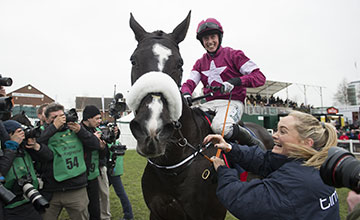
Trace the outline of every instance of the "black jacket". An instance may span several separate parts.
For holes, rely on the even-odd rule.
[[[84,157],[87,169],[88,170],[91,165],[91,159],[92,151],[97,150],[99,151],[99,154],[102,150],[100,146],[100,141],[98,140],[96,144],[97,145],[87,145],[83,144],[84,152]],[[96,132],[96,128],[87,127],[83,122],[81,122],[81,126],[88,131],[93,134]],[[96,137],[95,134],[94,136]]]
[[[42,179],[44,183],[43,192],[47,192],[64,191],[68,190],[77,189],[87,186],[87,177],[86,172],[78,176],[74,177],[70,179],[59,182],[55,180],[54,176],[53,167],[53,154],[50,149],[51,154],[50,159],[46,161],[41,162],[40,174]],[[88,132],[82,125],[80,131],[76,134],[84,146],[99,146],[99,141],[97,137],[92,133]],[[40,143],[48,144],[48,140],[58,131],[54,125],[50,124],[51,125],[44,125],[45,128],[40,138],[36,139]]]

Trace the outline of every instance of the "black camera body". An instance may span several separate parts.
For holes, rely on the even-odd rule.
[[[104,122],[99,127],[101,130],[101,140],[102,140],[109,144],[115,143],[116,139],[115,129],[116,125],[114,123]]]
[[[49,203],[39,192],[33,185],[32,182],[32,178],[30,174],[28,174],[23,176],[17,180],[18,185],[22,188],[23,192],[25,197],[31,201],[36,210],[40,211],[41,212],[45,211],[45,209],[49,207]]]
[[[10,97],[0,97],[0,120],[5,121],[9,119],[10,119],[11,115],[11,111],[13,107],[13,99],[10,95]]]
[[[127,149],[126,145],[119,144],[115,144],[111,146],[110,149],[110,151],[114,154],[112,155],[121,156],[125,155],[125,152]]]
[[[321,165],[320,172],[321,177],[324,183],[331,186],[338,187],[336,188],[342,187],[346,187],[360,194],[360,161],[355,158],[355,156],[348,151],[342,148],[338,147],[331,147],[328,152],[328,156],[325,162]]]
[[[114,97],[114,98],[109,105],[109,113],[111,117],[113,117],[116,121],[116,119],[120,118],[122,111],[123,113],[126,109],[126,103],[123,97],[123,94],[121,93],[117,93]]]
[[[42,133],[40,126],[36,127],[28,127],[24,129],[25,137],[25,139],[34,138],[39,138],[41,135],[41,131]]]
[[[4,178],[0,172],[0,200],[4,202],[6,204],[10,203],[16,196],[15,194],[14,194],[6,188],[4,187],[2,183],[3,183],[5,179]]]
[[[75,108],[70,109],[69,111],[65,112],[66,119],[66,123],[71,122],[77,122],[78,120],[78,116]]]

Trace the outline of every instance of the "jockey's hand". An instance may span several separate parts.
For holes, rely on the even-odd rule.
[[[236,85],[237,86],[241,86],[242,84],[242,82],[240,78],[238,77],[234,77],[236,78],[232,78],[223,83],[222,87],[221,88],[221,93],[230,93]]]
[[[192,98],[190,94],[189,93],[185,93],[183,94],[188,106],[190,106],[188,107],[192,106]]]

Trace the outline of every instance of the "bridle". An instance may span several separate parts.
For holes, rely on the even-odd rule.
[[[197,148],[190,144],[186,138],[184,136],[181,131],[182,124],[178,121],[173,121],[173,125],[180,137],[177,141],[176,144],[183,148],[188,147],[195,151],[194,152],[184,159],[178,163],[173,165],[167,166],[165,166],[159,165],[149,159],[148,160],[149,163],[155,167],[160,169],[169,170],[175,169],[185,165],[184,169],[188,166],[193,162],[197,155],[203,155],[202,152],[206,150],[210,145],[210,144],[205,145],[202,149],[199,144],[199,147]],[[180,173],[182,170],[181,171],[176,173]]]

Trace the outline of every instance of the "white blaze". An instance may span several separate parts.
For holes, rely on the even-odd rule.
[[[162,71],[164,67],[166,62],[168,59],[171,54],[172,56],[172,51],[168,48],[160,44],[156,43],[155,45],[154,43],[152,50],[154,54],[154,55],[158,57],[158,67],[159,71]]]
[[[157,129],[162,126],[162,123],[160,119],[160,116],[162,112],[163,107],[163,103],[161,101],[160,97],[154,95],[153,98],[152,102],[148,104],[148,108],[150,109],[150,117],[147,123],[147,126],[146,126],[149,132],[149,136],[151,137],[155,137]]]

